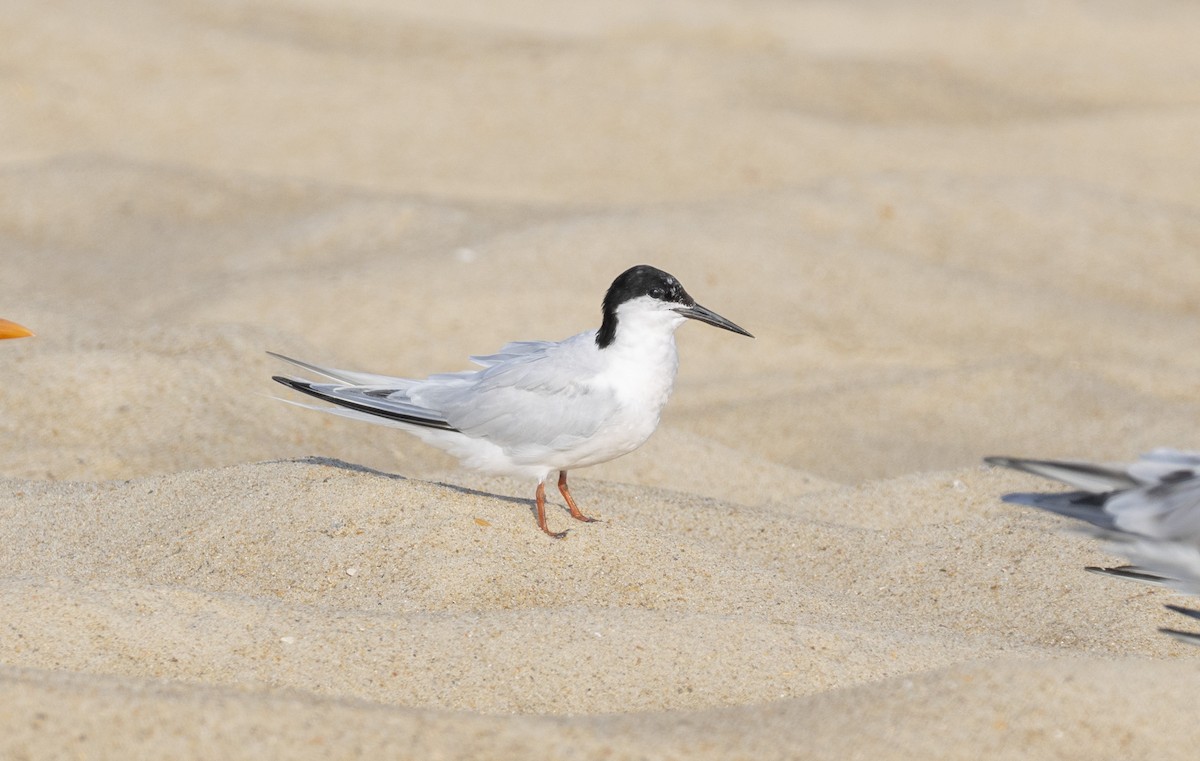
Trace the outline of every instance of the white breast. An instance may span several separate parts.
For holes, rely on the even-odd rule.
[[[670,397],[678,367],[678,356],[673,331],[683,319],[672,313],[657,312],[641,320],[638,315],[624,316],[615,341],[599,352],[598,370],[590,382],[594,387],[611,393],[616,402],[610,415],[593,436],[572,448],[557,466],[561,469],[577,468],[601,463],[631,452],[646,442],[659,425],[662,410]]]

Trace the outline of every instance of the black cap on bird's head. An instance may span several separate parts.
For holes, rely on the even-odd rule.
[[[615,340],[617,324],[617,309],[624,303],[644,297],[663,303],[664,307],[685,317],[698,320],[740,334],[753,337],[749,332],[708,309],[696,303],[674,276],[649,265],[639,265],[626,270],[613,281],[603,300],[603,323],[596,337],[596,344],[603,349]]]

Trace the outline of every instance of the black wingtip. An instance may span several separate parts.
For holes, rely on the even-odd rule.
[[[272,380],[297,390],[304,391],[311,389],[311,384],[307,383],[307,382],[283,376],[272,376]]]
[[[272,379],[295,390],[336,405],[377,417],[393,420],[421,427],[456,432],[461,432],[444,420],[420,417],[413,415],[407,415],[365,404],[360,404],[350,400],[330,395],[314,387],[313,383],[284,376],[272,376]]]
[[[1011,493],[1003,495],[1001,499],[1006,503],[1023,505],[1033,507],[1087,523],[1100,529],[1111,531],[1116,530],[1115,517],[1103,511],[1103,504],[1110,494],[1097,494],[1081,491],[1055,493]]]

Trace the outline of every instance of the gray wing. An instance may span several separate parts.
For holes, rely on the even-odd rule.
[[[618,402],[613,393],[590,382],[596,369],[574,338],[561,343],[530,342],[508,346],[498,354],[476,360],[490,363],[478,372],[435,376],[409,388],[409,398],[418,405],[441,412],[450,424],[467,435],[488,439],[515,456],[530,456],[567,447],[583,438],[589,437],[618,410]]]
[[[322,367],[272,352],[266,353],[316,374],[338,382],[319,383],[283,376],[272,376],[274,380],[293,389],[339,406],[335,408],[299,405],[371,422],[402,426],[409,425],[446,430],[455,430],[439,412],[416,405],[407,397],[407,390],[415,381],[403,378]]]
[[[1056,480],[1075,487],[1078,491],[1054,493],[1015,493],[1004,495],[1005,501],[1033,506],[1086,522],[1099,529],[1140,535],[1148,538],[1168,540],[1200,540],[1200,457],[1193,453],[1160,449],[1143,456],[1138,462],[1128,466],[1095,465],[1084,463],[997,457],[984,458],[989,464],[1000,465]]]
[[[1200,538],[1200,478],[1195,471],[1185,470],[1167,474],[1159,482],[1115,493],[1107,499],[1103,510],[1112,515],[1117,528],[1121,531],[1153,539],[1197,542]]]
[[[1026,493],[1011,493],[1001,496],[1004,502],[1030,506],[1087,523],[1097,531],[1108,531],[1117,530],[1114,517],[1104,510],[1106,495],[1082,491],[1051,493],[1032,492]]]
[[[1152,484],[1177,479],[1182,472],[1200,472],[1200,453],[1160,448],[1140,456],[1138,461],[1128,466],[1127,471],[1132,478],[1143,484]]]
[[[1147,539],[1130,535],[1111,536],[1111,548],[1133,562],[1145,575],[1160,577],[1157,583],[1193,595],[1200,594],[1200,547],[1193,543],[1176,541]]]
[[[469,357],[470,361],[485,368],[520,358],[533,356],[544,353],[556,345],[556,342],[544,341],[521,341],[508,343],[497,352],[489,355],[477,355]]]
[[[483,370],[438,374],[421,381],[321,367],[279,355],[273,355],[337,383],[315,383],[276,375],[275,380],[296,390],[338,405],[337,413],[374,422],[442,429],[489,440],[505,449],[511,456],[536,458],[589,437],[620,408],[612,392],[588,382],[595,374],[594,353],[585,351],[593,333],[579,335],[560,343],[540,341],[510,343],[495,354],[472,358]]]
[[[1085,492],[1111,491],[1115,489],[1135,487],[1138,483],[1129,474],[1125,466],[1100,465],[1081,462],[1002,457],[986,457],[984,461],[990,464],[1011,468],[1061,482]]]

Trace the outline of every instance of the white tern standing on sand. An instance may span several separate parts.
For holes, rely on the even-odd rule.
[[[488,473],[535,479],[538,527],[558,539],[567,532],[552,533],[546,523],[544,483],[557,470],[558,486],[574,519],[592,522],[579,510],[567,487],[567,471],[606,462],[639,448],[655,430],[674,384],[678,363],[674,332],[688,317],[752,338],[746,330],[695,302],[673,275],[643,264],[627,270],[615,279],[603,299],[602,327],[559,341],[511,342],[494,355],[471,357],[482,370],[437,374],[422,381],[324,368],[275,354],[279,358],[336,382],[316,383],[277,375],[273,379],[294,389],[339,406],[312,408],[370,422],[398,427],[458,458],[464,466]]]
[[[1083,532],[1108,541],[1112,549],[1130,559],[1133,565],[1106,568],[1088,567],[1089,571],[1175,589],[1193,595],[1200,595],[1200,453],[1163,449],[1153,450],[1131,465],[1101,465],[1085,463],[998,457],[985,458],[986,463],[1012,468],[1065,483],[1077,491],[1054,493],[1011,493],[1003,496],[1005,502],[1029,505],[1084,522]],[[1192,644],[1200,644],[1200,634],[1170,629],[1160,630]],[[1200,620],[1200,611],[1169,605],[1171,610]]]

